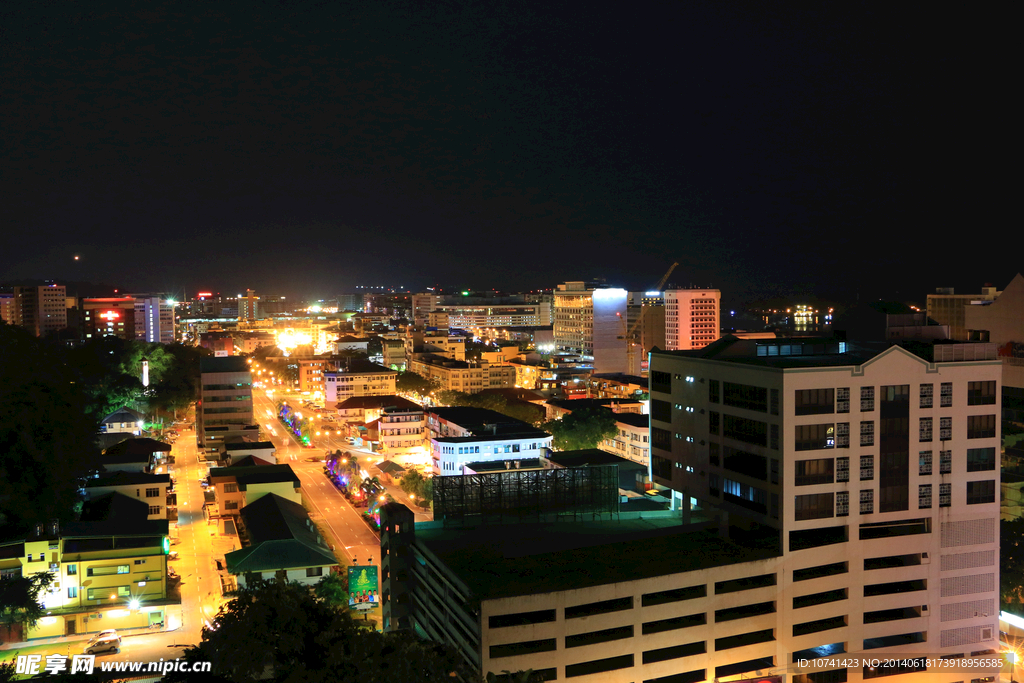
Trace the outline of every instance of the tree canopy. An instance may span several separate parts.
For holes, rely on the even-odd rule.
[[[604,440],[610,438],[616,434],[617,430],[614,413],[606,409],[578,409],[559,420],[553,420],[543,423],[542,428],[553,435],[552,446],[558,450],[576,450],[596,448]]]
[[[46,612],[41,603],[40,595],[43,591],[47,590],[54,580],[54,576],[48,572],[40,572],[30,576],[0,581],[0,623],[9,626],[19,623],[29,626],[34,626],[40,618],[44,616]]]
[[[67,363],[64,348],[47,345],[23,329],[0,324],[0,356],[7,361],[0,364],[0,468],[0,533],[24,532],[36,523],[54,520],[67,521],[72,518],[78,497],[78,478],[97,466],[99,454],[95,441],[99,421],[89,409],[90,396]]]
[[[541,413],[539,409],[526,402],[518,401],[509,402],[504,396],[497,394],[487,394],[483,393],[473,394],[449,390],[442,390],[436,393],[436,401],[443,405],[473,407],[489,409],[515,419],[531,424],[537,423]]]
[[[364,629],[351,617],[347,609],[339,609],[300,583],[262,582],[240,589],[218,615],[215,630],[204,630],[200,645],[186,652],[186,659],[211,661],[213,674],[223,680],[241,683],[260,679],[288,683],[393,683],[450,681],[452,673],[458,669],[460,658],[453,648],[418,639],[410,634],[380,633]],[[170,682],[201,681],[195,673],[171,673],[162,680]]]
[[[400,487],[406,494],[415,495],[417,500],[427,503],[432,502],[433,490],[433,482],[432,478],[425,477],[419,472],[415,470],[409,470],[404,474],[399,483]]]
[[[398,391],[403,392],[425,394],[436,389],[437,384],[415,372],[407,371],[403,372],[399,372],[396,381],[396,387]]]

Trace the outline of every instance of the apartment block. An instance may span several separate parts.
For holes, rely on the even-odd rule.
[[[628,330],[627,292],[623,289],[600,287],[580,281],[559,284],[554,294],[553,305],[553,325],[555,349],[558,353],[578,354],[584,361],[590,363],[596,373],[629,373],[626,334]]]
[[[240,511],[265,496],[273,494],[302,506],[301,482],[288,464],[281,465],[261,465],[214,468],[210,470],[210,482],[214,492],[214,502],[204,504],[204,512],[209,519],[216,520],[226,534],[236,534]]]
[[[228,439],[237,437],[258,442],[259,428],[254,421],[252,395],[252,377],[245,359],[238,357],[201,358],[201,383],[200,400],[197,406],[196,432],[198,447],[216,451]]]
[[[665,341],[667,350],[688,350],[701,348],[718,339],[720,335],[720,291],[716,289],[678,289],[664,291],[665,309]]]
[[[998,649],[999,464],[999,405],[1001,370],[998,360],[932,363],[900,347],[857,348],[835,339],[742,340],[729,336],[697,352],[653,352],[651,378],[651,472],[655,482],[670,488],[684,516],[708,509],[754,528],[779,530],[783,554],[772,566],[778,580],[771,653],[775,666],[791,666],[807,651],[846,653],[887,652],[952,655]],[[908,672],[907,680],[949,680],[937,670]],[[827,676],[868,677],[866,672],[848,671]]]
[[[36,336],[42,336],[65,329],[68,325],[66,293],[66,288],[62,285],[48,285],[35,287],[13,287],[13,324],[25,328]]]
[[[152,343],[169,344],[175,342],[175,319],[174,302],[159,294],[132,294],[134,301],[135,339]]]
[[[333,407],[351,397],[395,395],[396,391],[397,372],[381,365],[361,359],[347,359],[339,362],[338,370],[323,372],[325,404],[329,407]]]
[[[461,475],[463,466],[471,462],[522,461],[544,457],[549,451],[552,439],[551,434],[518,420],[487,409],[464,407],[440,407],[429,409],[426,413],[426,425],[435,475]]]
[[[474,394],[486,389],[513,388],[516,384],[516,368],[507,364],[494,364],[483,362],[469,362],[449,359],[444,357],[428,355],[421,355],[408,360],[408,369],[430,380],[436,380],[440,389]]]
[[[425,441],[424,434],[426,423],[424,410],[417,406],[412,407],[388,407],[381,410],[378,420],[378,435],[381,453],[387,456],[423,454]]]

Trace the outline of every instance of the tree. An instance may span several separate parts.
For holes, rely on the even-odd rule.
[[[425,477],[419,472],[415,470],[410,470],[404,474],[399,483],[400,488],[406,493],[410,495],[414,495],[418,501],[429,504],[432,500],[432,478]]]
[[[71,521],[80,488],[77,479],[98,466],[99,451],[94,441],[99,425],[94,413],[90,416],[88,395],[73,369],[68,366],[66,349],[46,345],[21,328],[5,325],[0,327],[0,357],[7,360],[0,364],[0,512],[0,536],[23,533],[37,523],[48,523],[52,520]]]
[[[346,579],[341,574],[335,573],[331,573],[320,580],[314,587],[314,593],[318,599],[329,605],[336,607],[348,609],[348,584]]]
[[[553,420],[543,423],[542,428],[553,435],[552,446],[557,450],[577,450],[595,448],[602,441],[611,437],[617,433],[617,428],[614,413],[605,409],[582,409],[571,412],[560,420]]]
[[[437,385],[435,381],[430,380],[417,373],[408,371],[398,373],[396,384],[397,392],[416,393],[423,395],[427,394],[436,389]]]
[[[408,681],[427,683],[450,681],[459,664],[459,657],[453,648],[421,640],[409,634],[384,634],[359,628],[347,610],[340,610],[299,583],[261,581],[239,590],[216,618],[217,630],[204,630],[200,646],[186,650],[185,660],[211,662],[213,671],[233,682],[269,680],[285,683],[404,683]],[[193,673],[176,672],[163,677],[165,682],[173,683],[200,680]]]
[[[45,609],[41,603],[41,593],[48,590],[53,581],[54,576],[48,572],[41,572],[30,576],[0,581],[0,622],[7,626],[21,624],[27,627],[33,627],[46,613]]]
[[[1002,606],[1010,611],[1020,611],[1024,600],[1024,516],[1011,520],[1002,520],[1000,524],[1000,590]]]

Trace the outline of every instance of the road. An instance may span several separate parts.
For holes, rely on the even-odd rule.
[[[327,532],[329,542],[335,549],[336,555],[345,557],[347,564],[380,564],[380,550],[378,537],[362,519],[360,515],[324,475],[322,462],[327,445],[336,446],[336,439],[317,448],[303,448],[294,436],[287,431],[277,418],[275,402],[268,397],[264,390],[253,389],[254,417],[259,422],[266,436],[276,447],[278,461],[290,464],[301,482],[303,499],[307,501],[311,518]]]

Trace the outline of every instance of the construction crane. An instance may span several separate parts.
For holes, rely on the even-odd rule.
[[[638,344],[637,335],[637,331],[643,321],[646,307],[641,306],[640,313],[633,325],[626,331],[626,323],[623,318],[622,322],[627,348],[627,362],[628,372],[634,372],[635,352]],[[657,284],[656,291],[660,292],[679,263],[675,261]]]

